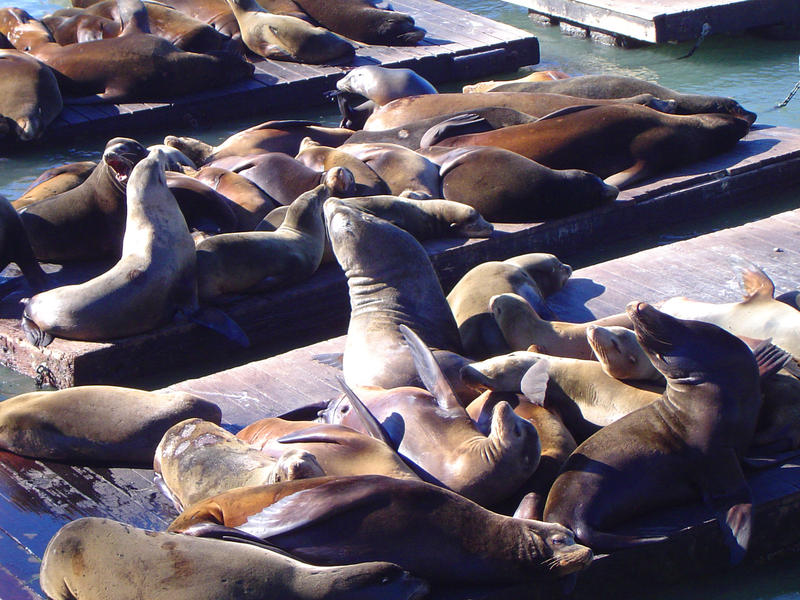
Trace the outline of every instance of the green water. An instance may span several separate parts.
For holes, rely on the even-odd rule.
[[[712,36],[705,40],[692,58],[685,60],[675,60],[689,50],[691,43],[625,50],[563,35],[557,27],[543,27],[530,21],[525,9],[505,2],[484,0],[448,0],[454,6],[534,32],[539,37],[541,52],[540,68],[560,69],[570,74],[599,73],[619,73],[645,78],[682,91],[732,96],[748,109],[758,113],[760,123],[800,128],[800,96],[782,110],[774,108],[791,90],[800,77],[798,67],[799,41],[773,41],[747,35]],[[800,560],[792,558],[765,566],[743,566],[721,576],[656,590],[641,590],[630,597],[653,599],[800,600]],[[0,193],[12,199],[18,196],[41,171],[56,164],[98,158],[106,140],[98,138],[24,151],[11,157],[0,157]],[[662,231],[658,237],[623,246],[610,246],[604,249],[604,258],[635,251],[643,246],[669,242],[705,231],[710,226],[718,228],[733,226],[752,219],[797,207],[800,203],[800,187],[781,191],[763,199],[759,206],[750,206],[746,212],[722,216],[711,224],[693,224],[678,230]],[[262,117],[225,122],[210,130],[178,130],[140,136],[140,142],[147,144],[160,142],[167,133],[191,135],[215,144],[231,133],[263,120],[274,118],[309,118],[332,124],[338,121],[335,108],[331,105],[295,112],[265,113]],[[0,395],[12,395],[33,389],[31,380],[0,369]],[[14,4],[26,9],[35,16],[42,16],[63,4],[41,0],[25,0]],[[574,265],[581,266],[598,257],[570,257]]]

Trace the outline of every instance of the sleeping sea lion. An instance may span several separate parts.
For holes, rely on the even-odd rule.
[[[604,371],[612,377],[622,380],[629,380],[650,381],[656,383],[664,383],[663,375],[657,370],[638,341],[633,331],[625,327],[613,326],[606,327],[592,324],[586,328],[585,336],[595,357],[600,363]]]
[[[355,180],[355,187],[354,196],[366,196],[387,194],[391,193],[387,185],[378,174],[361,159],[339,148],[323,146],[310,138],[305,138],[301,143],[299,152],[294,158],[311,169],[323,172],[338,167],[346,168],[353,176]]]
[[[361,160],[383,180],[392,195],[413,197],[419,199],[441,197],[441,184],[438,166],[427,158],[405,147],[395,144],[382,143],[362,144],[347,143],[339,147],[340,151],[345,152]]]
[[[231,207],[237,219],[237,229],[243,231],[254,230],[265,216],[280,205],[258,186],[240,174],[219,167],[207,166],[196,172],[195,178],[209,186],[232,202]]]
[[[62,97],[53,71],[35,58],[17,50],[0,49],[0,119],[5,118],[10,126],[10,131],[18,141],[28,141],[41,137],[47,126],[58,116],[62,109]]]

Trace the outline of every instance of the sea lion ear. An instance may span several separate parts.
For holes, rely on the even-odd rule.
[[[742,285],[745,293],[745,302],[757,297],[768,298],[773,298],[775,289],[772,281],[761,269],[754,265],[741,268]]]
[[[463,409],[451,387],[449,382],[444,375],[430,350],[417,334],[405,325],[400,323],[399,329],[410,349],[417,372],[425,387],[435,398],[439,407],[444,410]]]

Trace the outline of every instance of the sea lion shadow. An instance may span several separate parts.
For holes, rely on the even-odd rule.
[[[424,39],[426,42],[437,45],[449,44],[454,43],[453,40],[438,38],[434,38],[428,35],[426,35]]]
[[[585,306],[586,302],[603,294],[606,287],[590,279],[584,278],[570,278],[562,289],[547,298],[546,304],[561,320],[578,323],[590,321],[596,318],[590,309]]]

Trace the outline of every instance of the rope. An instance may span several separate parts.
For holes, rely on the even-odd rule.
[[[50,369],[44,364],[40,364],[36,370],[37,375],[34,380],[36,389],[41,389],[46,382],[53,387],[57,387],[56,384],[55,377]]]
[[[800,80],[795,85],[793,89],[785,99],[781,102],[776,105],[776,108],[781,108],[786,106],[800,89]]]
[[[691,50],[685,55],[677,58],[677,60],[684,59],[691,57],[699,47],[702,42],[705,38],[711,32],[711,28],[710,24],[706,22],[702,24],[701,32],[699,36]]]

